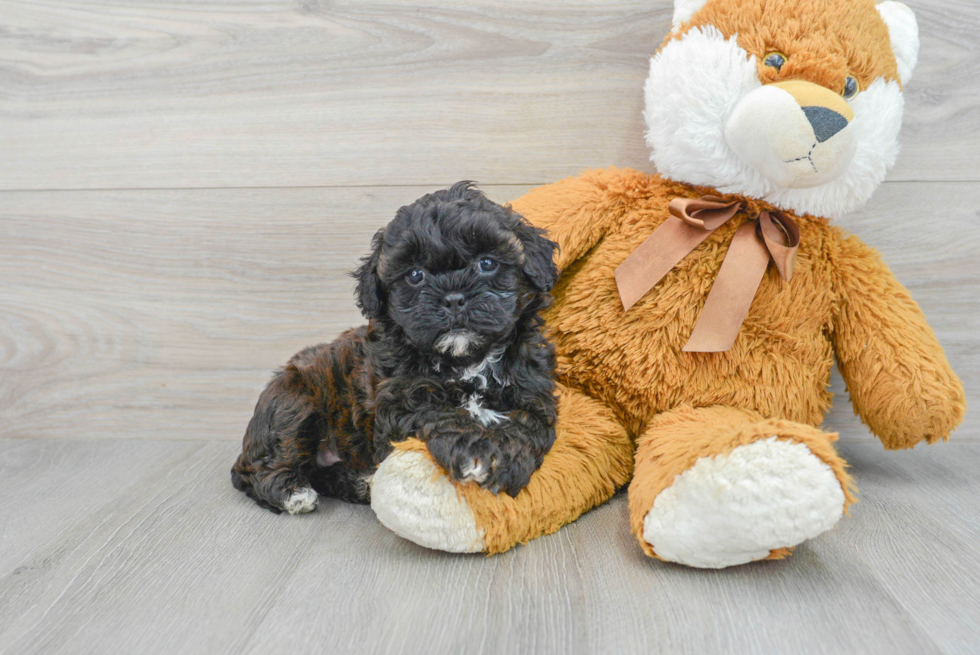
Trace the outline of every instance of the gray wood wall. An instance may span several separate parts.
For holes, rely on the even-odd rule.
[[[652,170],[642,135],[642,89],[649,57],[669,28],[670,1],[588,0],[571,3],[468,2],[464,3],[267,1],[48,0],[0,3],[0,436],[16,438],[239,439],[256,397],[270,372],[296,350],[360,322],[345,274],[398,206],[461,178],[475,179],[499,202],[589,167],[613,165]],[[980,363],[980,15],[974,0],[911,0],[922,30],[922,56],[908,92],[902,154],[894,171],[866,209],[846,220],[851,229],[879,248],[924,308],[976,403]],[[828,422],[852,439],[868,439],[842,395]],[[980,439],[971,419],[956,439]]]

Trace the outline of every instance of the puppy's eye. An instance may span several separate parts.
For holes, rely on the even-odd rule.
[[[767,55],[764,60],[765,65],[776,69],[778,73],[786,62],[786,57],[782,54],[778,52],[774,52]]]
[[[494,271],[498,268],[498,262],[492,258],[486,257],[479,260],[479,267],[482,272],[486,273],[490,273]]]
[[[413,285],[419,285],[424,280],[425,276],[425,271],[419,268],[411,270],[405,277],[408,282]]]
[[[844,88],[842,94],[844,98],[849,100],[856,96],[860,89],[860,85],[854,77],[849,76],[846,79]]]

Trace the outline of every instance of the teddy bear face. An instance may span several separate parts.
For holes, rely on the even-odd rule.
[[[895,161],[903,107],[902,84],[908,81],[917,56],[918,40],[914,14],[896,1],[877,4],[870,0],[680,0],[675,5],[674,30],[652,62],[646,89],[647,139],[660,174],[675,180],[757,198],[796,212],[836,217],[864,205]]]

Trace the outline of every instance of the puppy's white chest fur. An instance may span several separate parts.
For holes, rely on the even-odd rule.
[[[454,356],[459,357],[465,355],[467,352],[477,341],[474,335],[470,333],[462,332],[464,333],[448,333],[441,336],[436,342],[435,347],[437,351],[445,354],[450,353]]]
[[[497,380],[502,386],[506,386],[506,380],[501,379],[497,366],[503,356],[503,350],[498,351],[491,351],[483,360],[464,369],[459,376],[459,381],[471,382],[476,386],[477,391],[466,396],[462,407],[468,411],[475,419],[485,426],[498,424],[509,419],[506,415],[484,406],[484,398],[480,390],[485,390],[488,386],[490,377]]]
[[[486,408],[482,404],[482,395],[475,393],[468,396],[466,403],[463,406],[475,419],[485,426],[493,424],[498,424],[507,419],[506,415],[491,409]]]

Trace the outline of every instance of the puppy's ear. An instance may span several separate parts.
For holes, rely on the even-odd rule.
[[[557,280],[558,274],[554,261],[554,254],[557,249],[557,244],[546,237],[546,231],[531,225],[521,216],[520,221],[514,232],[523,247],[524,259],[522,269],[524,274],[534,287],[541,292],[549,292]]]
[[[380,318],[385,310],[386,294],[382,284],[378,270],[382,255],[385,230],[381,229],[374,236],[372,240],[372,252],[361,260],[362,264],[352,275],[357,280],[355,291],[356,303],[364,317],[370,320]]]

